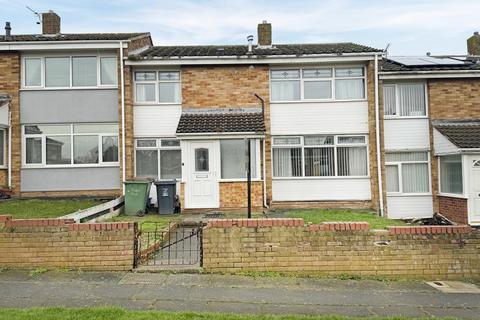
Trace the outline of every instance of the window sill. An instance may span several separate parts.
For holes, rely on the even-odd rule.
[[[180,106],[183,104],[180,102],[166,102],[162,103],[152,102],[134,102],[134,106],[170,106],[168,105],[176,106]]]
[[[322,180],[339,180],[360,179],[370,179],[370,176],[330,176],[326,177],[273,177],[272,180]]]
[[[20,91],[58,91],[79,90],[105,90],[118,89],[118,85],[114,85],[110,86],[98,86],[78,87],[47,87],[49,88],[43,87],[25,87],[18,90]]]
[[[0,165],[0,170],[4,170],[9,168],[5,165]]]
[[[468,199],[468,196],[466,196],[462,194],[458,194],[442,193],[438,193],[437,196],[444,197],[456,198],[463,199]]]
[[[430,117],[426,116],[384,116],[384,120],[405,120],[412,119],[410,120],[417,119],[427,119]]]
[[[432,194],[430,193],[388,193],[387,191],[387,197],[419,197],[432,196]]]
[[[75,165],[22,165],[21,169],[60,169],[58,168],[67,169],[90,168],[103,168],[120,167],[119,163],[116,163],[112,164],[95,164]]]
[[[310,103],[332,103],[351,102],[366,102],[369,100],[365,98],[362,99],[340,100],[335,100],[331,99],[327,100],[326,99],[320,100],[303,100],[283,101],[270,101],[270,104],[282,104],[303,103],[307,104]]]
[[[246,183],[247,181],[247,179],[219,179],[218,182],[220,183],[225,182],[223,183],[238,182],[242,182]],[[255,178],[252,178],[251,181],[254,182],[259,182],[264,181],[261,179]]]

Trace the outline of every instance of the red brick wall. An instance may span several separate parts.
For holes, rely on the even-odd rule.
[[[462,224],[468,224],[468,203],[467,199],[457,198],[454,197],[438,196],[439,209],[439,213],[444,216],[451,221]]]
[[[417,226],[391,227],[386,230],[370,230],[367,222],[334,222],[307,226],[302,219],[227,219],[210,221],[203,232],[203,269],[208,272],[280,272],[287,273],[291,272],[329,276],[349,275],[354,276],[370,276],[409,279],[480,279],[480,256],[477,249],[480,244],[480,232],[476,231],[468,226]]]
[[[26,269],[42,267],[47,268],[66,268],[88,270],[124,271],[133,269],[134,251],[134,240],[136,229],[136,223],[97,223],[75,224],[73,220],[63,219],[24,219],[12,220],[10,216],[0,216],[0,267]]]

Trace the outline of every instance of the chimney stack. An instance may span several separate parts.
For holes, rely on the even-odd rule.
[[[11,37],[11,27],[10,22],[6,22],[5,27],[5,40],[9,40]]]
[[[265,19],[260,25],[259,23],[257,28],[258,38],[258,45],[261,46],[271,46],[272,44],[272,28],[271,23],[267,23]]]
[[[467,45],[468,55],[475,56],[480,56],[480,35],[478,31],[476,31],[471,37],[467,39]]]
[[[42,34],[49,34],[51,35],[60,33],[61,20],[59,15],[57,15],[54,11],[50,10],[49,11],[48,13],[42,13]]]

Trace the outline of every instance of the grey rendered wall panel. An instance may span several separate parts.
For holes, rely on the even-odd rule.
[[[119,167],[96,167],[80,168],[53,168],[21,169],[21,192],[38,191],[69,191],[92,190],[97,190],[120,189],[120,171]]]
[[[118,93],[117,89],[87,89],[85,90],[52,90],[22,91],[20,94],[20,120],[21,124],[62,123],[89,122],[118,122]]]

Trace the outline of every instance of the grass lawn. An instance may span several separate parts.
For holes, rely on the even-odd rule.
[[[152,213],[150,213],[142,217],[124,215],[120,215],[107,220],[109,222],[138,222],[138,226],[141,230],[146,232],[167,229],[170,223],[183,221],[183,216],[178,214],[174,215],[163,215]]]
[[[54,218],[68,214],[100,204],[102,201],[90,200],[61,200],[39,199],[13,199],[0,202],[0,215],[7,214],[11,215],[17,219]]]
[[[374,212],[350,210],[317,209],[306,209],[304,210],[297,210],[285,211],[286,216],[293,218],[303,218],[307,222],[316,223],[314,224],[325,222],[339,222],[343,221],[354,222],[368,222],[371,229],[383,229],[388,226],[397,226],[408,225],[403,221],[384,218],[377,216]]]
[[[396,317],[387,317],[355,318],[339,316],[284,316],[262,315],[242,315],[226,314],[204,313],[189,313],[185,312],[177,313],[153,311],[130,311],[119,308],[85,308],[79,309],[57,308],[43,308],[41,309],[0,309],[0,320],[28,320],[32,319],[53,320],[126,320],[194,320],[206,319],[204,320],[336,320],[359,319],[392,320],[425,319],[441,319],[436,317],[420,318]]]

